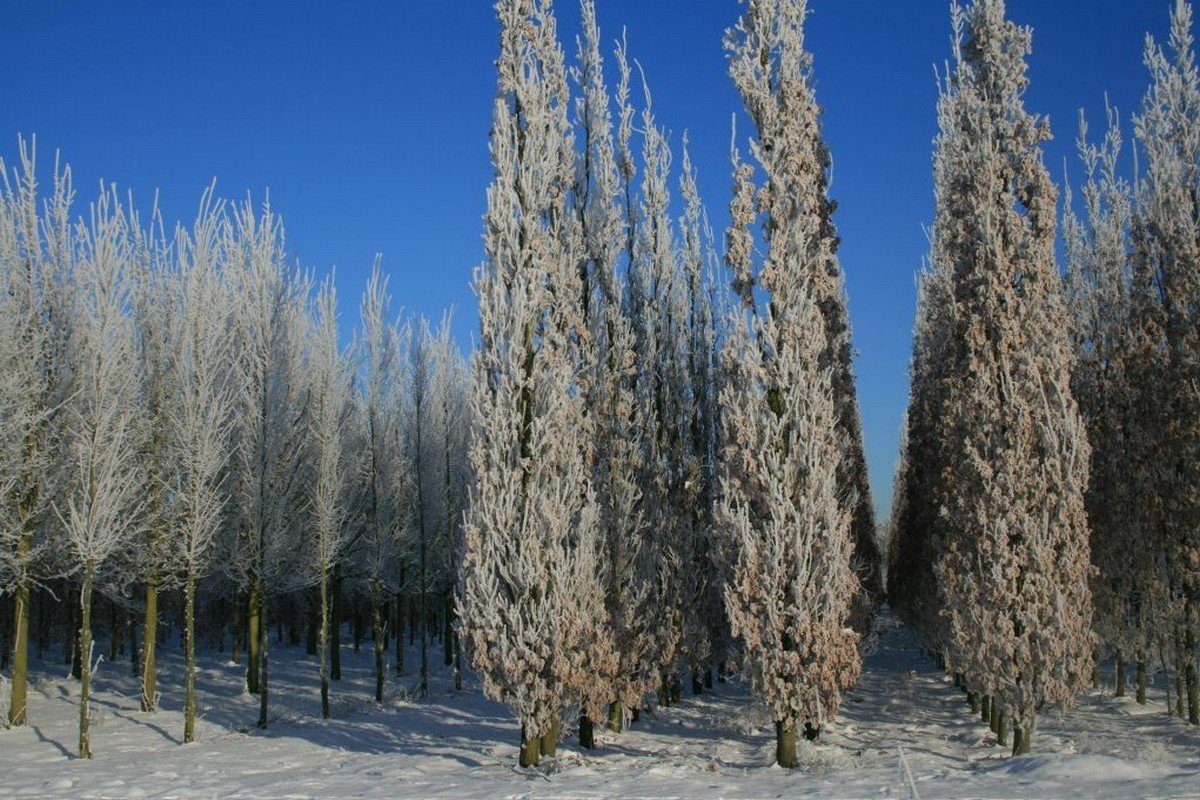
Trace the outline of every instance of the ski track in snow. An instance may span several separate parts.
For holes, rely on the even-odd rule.
[[[320,720],[316,661],[300,649],[272,645],[271,666],[272,725],[265,732],[254,729],[259,699],[243,691],[243,668],[203,652],[198,679],[198,743],[182,747],[181,664],[177,647],[160,645],[162,709],[154,715],[139,711],[137,684],[125,663],[102,663],[96,682],[92,761],[75,759],[78,687],[57,657],[34,667],[28,727],[0,731],[0,798],[547,798],[922,798],[1135,798],[1200,797],[1200,731],[1165,716],[1163,687],[1155,687],[1146,706],[1095,691],[1070,714],[1047,713],[1041,717],[1033,754],[1011,759],[944,676],[923,657],[909,632],[891,628],[865,663],[862,678],[817,744],[800,743],[800,768],[789,772],[770,765],[774,754],[773,722],[737,681],[695,698],[686,691],[682,704],[646,716],[623,735],[597,730],[598,749],[581,752],[573,736],[563,739],[558,757],[533,772],[516,769],[518,726],[503,706],[484,699],[472,683],[456,695],[436,647],[429,700],[410,700],[418,653],[408,647],[408,675],[390,680],[392,693],[381,707],[374,704],[371,647],[343,647],[343,680],[332,685],[332,720]]]

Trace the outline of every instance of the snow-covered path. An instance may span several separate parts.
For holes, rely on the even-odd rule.
[[[474,689],[454,695],[445,674],[438,672],[429,701],[409,700],[400,693],[379,708],[371,701],[370,648],[344,650],[344,680],[334,686],[334,720],[320,721],[313,660],[296,649],[276,648],[272,664],[274,721],[268,732],[253,731],[258,699],[243,693],[240,668],[209,657],[202,661],[200,742],[180,745],[179,664],[171,647],[161,674],[164,710],[152,715],[138,711],[136,685],[124,664],[101,666],[92,762],[73,759],[77,708],[75,682],[62,677],[67,668],[53,662],[39,672],[31,698],[29,727],[0,732],[0,798],[268,797],[272,798],[409,797],[597,798],[952,797],[1200,797],[1200,733],[1166,717],[1161,693],[1147,706],[1096,694],[1069,716],[1045,715],[1031,756],[1011,759],[984,725],[971,717],[960,694],[921,656],[907,631],[890,629],[866,664],[860,684],[817,745],[801,743],[801,769],[788,772],[771,766],[774,727],[737,682],[644,718],[625,735],[598,733],[599,749],[585,754],[569,738],[542,772],[521,773],[514,768],[518,729],[503,707],[482,699]]]

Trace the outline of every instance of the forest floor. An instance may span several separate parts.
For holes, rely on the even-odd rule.
[[[343,647],[343,679],[333,687],[333,719],[320,720],[316,662],[300,648],[274,646],[271,664],[272,723],[267,730],[254,729],[259,699],[243,690],[243,668],[214,653],[204,653],[200,668],[198,743],[182,746],[181,664],[176,647],[160,647],[162,711],[141,713],[127,663],[102,663],[96,681],[91,761],[76,759],[78,685],[58,658],[35,667],[27,727],[0,731],[0,798],[457,798],[750,798],[803,797],[858,798],[1117,798],[1200,797],[1200,731],[1165,715],[1165,694],[1157,687],[1146,706],[1096,690],[1067,716],[1047,712],[1041,720],[1033,755],[1011,758],[984,724],[971,715],[961,694],[923,657],[910,634],[887,623],[841,713],[815,744],[801,743],[799,769],[786,771],[770,765],[773,759],[773,724],[738,681],[724,685],[647,716],[621,736],[599,731],[596,751],[581,751],[572,735],[562,742],[557,758],[532,771],[515,768],[518,728],[503,706],[483,699],[473,681],[457,694],[438,657],[428,700],[411,698],[416,654],[410,647],[409,673],[395,682],[385,704],[374,704],[371,647]]]

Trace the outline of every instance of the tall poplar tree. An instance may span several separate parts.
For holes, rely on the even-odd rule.
[[[949,419],[938,501],[944,506],[948,542],[936,568],[950,628],[951,650],[973,693],[997,699],[1015,726],[1014,753],[1028,752],[1038,710],[1047,704],[1069,705],[1091,677],[1094,636],[1091,631],[1090,558],[1084,497],[1090,461],[1086,431],[1069,384],[1073,366],[1069,317],[1055,260],[1056,192],[1042,161],[1041,145],[1049,136],[1048,123],[1023,108],[1032,31],[1006,20],[1004,0],[978,0],[967,7],[953,6],[956,40],[954,65],[942,88],[936,158],[938,178],[934,237],[941,254],[949,259],[955,316],[949,353],[951,376],[945,403]]]
[[[585,609],[604,611],[598,580],[582,568],[596,565],[596,508],[590,480],[590,434],[581,393],[578,337],[585,334],[580,308],[579,235],[567,203],[575,168],[564,61],[549,0],[500,0],[496,6],[501,26],[498,93],[493,109],[491,152],[496,175],[489,190],[485,237],[486,261],[475,277],[482,333],[475,359],[472,403],[478,427],[470,455],[476,480],[465,527],[459,610],[467,650],[488,694],[509,704],[522,725],[521,765],[535,765],[545,749],[552,754],[560,720],[582,661],[577,647],[595,632],[597,620],[580,616]]]
[[[825,191],[829,156],[820,136],[810,57],[804,47],[805,0],[750,0],[739,24],[727,34],[731,73],[758,133],[751,147],[765,177],[762,187],[754,187],[755,170],[734,155],[734,190],[726,258],[741,305],[730,325],[723,360],[726,377],[721,393],[724,446],[718,519],[733,541],[736,555],[726,589],[726,604],[733,631],[744,643],[744,668],[776,718],[778,764],[796,767],[796,730],[802,724],[811,738],[838,710],[842,693],[859,675],[858,635],[847,627],[858,581],[852,569],[852,508],[858,497],[844,493],[839,481],[844,456],[833,361],[829,357],[828,328],[822,310],[821,283],[837,265]],[[765,259],[760,272],[753,267],[754,223],[762,217]]]

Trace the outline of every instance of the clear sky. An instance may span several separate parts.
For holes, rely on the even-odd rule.
[[[70,2],[1,0],[4,41],[0,49],[0,155],[14,159],[17,133],[36,133],[43,164],[58,150],[73,166],[80,200],[88,200],[100,179],[114,180],[147,202],[156,188],[167,219],[191,217],[201,190],[215,177],[222,195],[262,197],[265,188],[287,224],[289,246],[303,264],[323,271],[336,266],[346,326],[357,321],[357,300],[375,252],[381,252],[398,306],[434,317],[455,306],[459,338],[466,346],[476,323],[469,274],[482,257],[481,220],[490,173],[487,148],[497,31],[489,0],[295,1],[238,0]],[[950,29],[948,0],[812,0],[807,42],[814,55],[825,129],[834,157],[834,182],[856,350],[860,398],[876,506],[886,510],[907,392],[907,366],[915,301],[914,274],[927,250],[924,229],[933,216],[930,165],[936,91],[933,67],[949,57]],[[1141,58],[1144,34],[1165,36],[1170,0],[1009,0],[1010,16],[1035,28],[1028,105],[1051,118],[1056,138],[1047,149],[1048,165],[1061,177],[1065,158],[1077,178],[1073,144],[1080,106],[1100,128],[1105,92],[1127,118],[1136,108],[1146,80]],[[660,121],[672,130],[675,144],[689,130],[703,194],[717,229],[724,227],[729,183],[727,161],[731,114],[740,107],[726,74],[720,38],[740,12],[736,0],[596,0],[605,39],[627,28],[629,45],[651,82]],[[561,34],[573,43],[579,14],[574,0],[558,0]]]

